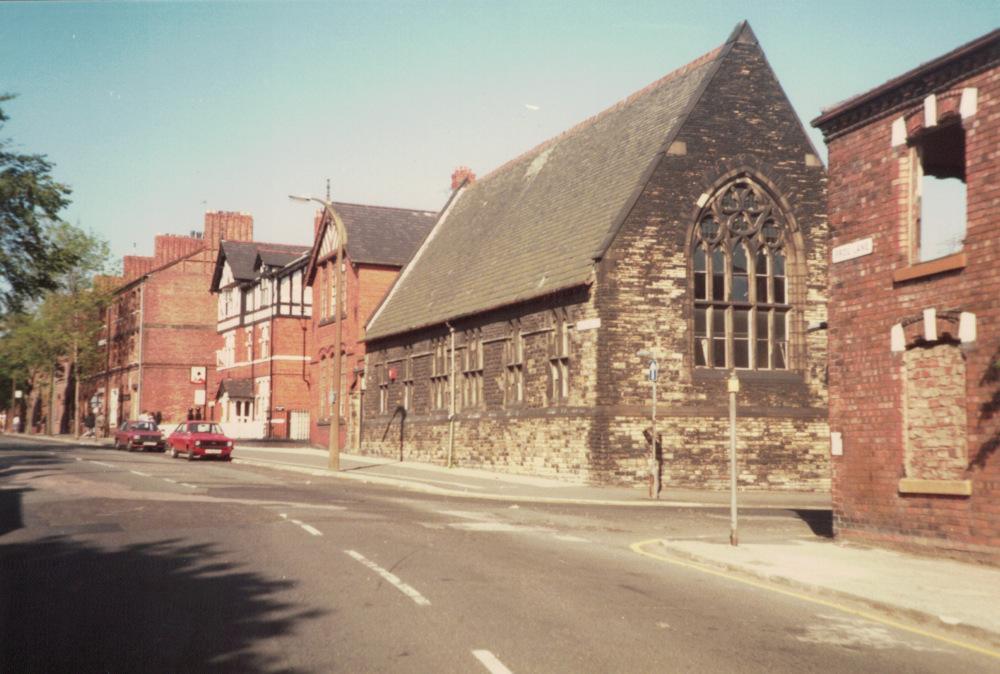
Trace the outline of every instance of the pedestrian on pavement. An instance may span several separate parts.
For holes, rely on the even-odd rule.
[[[83,423],[85,430],[82,437],[95,437],[95,429],[96,419],[93,411],[89,411],[84,417]]]
[[[6,411],[0,411],[0,433],[6,432],[7,415]]]

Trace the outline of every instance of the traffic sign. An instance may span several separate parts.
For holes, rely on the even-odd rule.
[[[657,380],[658,372],[658,365],[656,360],[651,360],[649,365],[648,374],[648,379],[655,382]]]

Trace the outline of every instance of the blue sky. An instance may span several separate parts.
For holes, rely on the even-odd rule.
[[[201,230],[204,210],[233,210],[253,213],[258,240],[309,244],[312,236],[311,209],[287,200],[288,193],[323,194],[327,177],[337,200],[437,210],[447,197],[451,170],[464,163],[481,175],[723,42],[739,20],[748,19],[794,106],[806,125],[823,108],[871,87],[1000,26],[1000,4],[994,0],[951,2],[630,2],[321,2],[6,3],[0,7],[0,90],[19,95],[4,107],[11,119],[2,131],[24,151],[45,153],[56,164],[55,177],[73,187],[73,203],[64,216],[110,240],[114,254],[151,254],[153,234]],[[809,129],[824,158],[821,135]]]

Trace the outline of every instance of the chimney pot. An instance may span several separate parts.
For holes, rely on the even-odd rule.
[[[458,166],[451,175],[451,189],[456,190],[467,180],[468,184],[474,183],[476,179],[475,173],[468,166]]]

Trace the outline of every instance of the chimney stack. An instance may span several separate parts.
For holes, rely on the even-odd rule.
[[[451,175],[451,189],[454,190],[458,189],[466,180],[470,185],[475,182],[476,176],[474,172],[467,166],[458,166]]]

